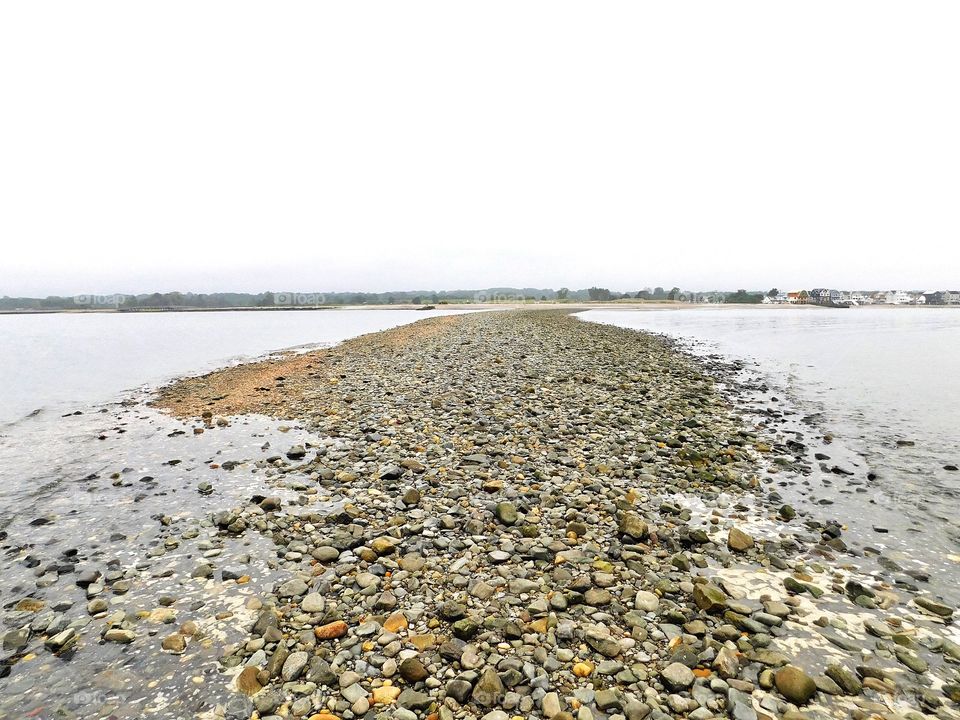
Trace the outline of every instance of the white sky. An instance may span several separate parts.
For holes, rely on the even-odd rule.
[[[478,2],[124,2],[8,2],[0,4],[0,295],[169,290],[203,291],[448,289],[492,286],[750,288],[827,286],[935,288],[960,284],[960,3],[952,2]]]

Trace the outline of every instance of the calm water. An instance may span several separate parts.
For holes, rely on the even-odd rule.
[[[880,548],[909,568],[912,563],[934,576],[945,573],[953,582],[960,575],[960,474],[944,467],[960,464],[960,311],[949,308],[861,308],[845,310],[772,308],[742,309],[706,308],[656,311],[591,311],[580,316],[585,319],[661,333],[683,340],[692,351],[744,362],[748,371],[769,389],[744,398],[750,407],[777,407],[785,418],[775,428],[785,437],[802,431],[811,451],[830,456],[828,460],[813,461],[814,472],[782,493],[819,509],[816,515],[846,522],[865,544]],[[835,464],[853,473],[847,476],[831,472]],[[834,437],[833,442],[823,442],[825,433]]]
[[[368,310],[207,312],[187,313],[0,315],[0,528],[5,527],[16,514],[41,513],[55,499],[69,501],[74,494],[65,490],[69,482],[107,467],[105,447],[94,439],[110,430],[121,400],[184,374],[191,374],[258,357],[278,349],[330,346],[345,339],[456,311],[446,310],[427,311],[378,309]]]
[[[456,311],[373,310],[267,311],[173,313],[0,315],[0,424],[19,419],[36,410],[72,412],[77,405],[112,400],[125,390],[161,383],[179,375],[200,372],[284,348],[331,345],[348,338]]]

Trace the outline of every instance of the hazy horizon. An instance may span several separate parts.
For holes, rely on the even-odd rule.
[[[668,284],[690,290],[822,286],[859,289],[940,289],[960,286],[960,172],[960,96],[955,92],[960,8],[956,3],[816,2],[793,6],[757,2],[681,5],[544,3],[317,5],[173,2],[155,6],[124,3],[12,3],[0,7],[0,62],[16,71],[0,76],[6,110],[0,118],[0,238],[0,297],[150,291],[261,292],[265,289],[386,292],[399,288],[604,287],[623,291]]]
[[[201,291],[179,288],[142,290],[131,292],[112,291],[99,289],[78,293],[54,293],[43,295],[13,295],[0,292],[0,297],[43,299],[49,297],[69,298],[74,297],[101,299],[116,296],[148,296],[154,294],[162,295],[176,293],[193,296],[204,295],[246,295],[255,296],[270,293],[277,295],[316,295],[321,298],[324,293],[342,295],[355,294],[359,295],[420,294],[433,293],[444,295],[493,291],[544,291],[555,292],[564,289],[574,292],[582,292],[592,288],[605,289],[617,294],[632,294],[642,291],[651,291],[658,288],[668,292],[677,287],[684,293],[706,294],[713,293],[734,293],[741,290],[751,293],[765,293],[773,289],[783,292],[796,292],[826,286],[814,283],[796,286],[748,287],[744,288],[722,287],[687,288],[674,285],[644,285],[632,287],[608,287],[595,284],[571,287],[556,285],[534,286],[525,285],[520,286],[495,285],[483,287],[431,288],[419,287],[372,290],[360,288],[351,288],[344,290],[332,290],[328,288],[268,288],[252,291],[243,290]],[[829,289],[848,291],[879,292],[903,291],[908,292],[933,292],[947,290],[955,290],[954,286],[933,287],[929,286],[857,287],[829,286]],[[482,302],[493,302],[493,298],[478,300]],[[323,304],[323,299],[317,299],[316,303]],[[310,304],[306,301],[294,304]]]

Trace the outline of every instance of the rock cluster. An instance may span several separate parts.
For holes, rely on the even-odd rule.
[[[358,717],[541,717],[545,718],[754,717],[795,712],[814,698],[856,694],[858,677],[874,670],[832,664],[832,676],[804,672],[777,643],[806,612],[796,594],[822,595],[795,556],[800,547],[794,538],[761,544],[729,518],[744,517],[724,500],[756,489],[758,438],[738,424],[697,365],[657,339],[613,328],[584,324],[558,313],[520,313],[464,317],[441,334],[386,358],[363,356],[360,372],[341,372],[333,390],[319,381],[307,392],[312,404],[299,408],[323,442],[309,451],[301,469],[344,503],[329,517],[302,510],[262,515],[255,509],[237,509],[242,523],[272,537],[291,576],[264,605],[248,641],[222,658],[225,668],[256,667],[263,690],[253,697],[259,711]],[[713,581],[717,570],[738,562],[785,571],[780,593],[749,599],[731,582]],[[291,681],[284,671],[293,656],[308,658]],[[711,514],[691,512],[694,497],[716,508]],[[793,514],[770,508],[770,521],[787,522]],[[325,599],[319,609],[306,605],[311,596]]]

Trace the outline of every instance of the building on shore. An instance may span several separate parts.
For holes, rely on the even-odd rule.
[[[938,306],[949,305],[960,305],[960,291],[952,291],[947,290],[943,291],[936,291],[923,293],[926,305],[934,305]]]
[[[887,291],[841,290],[826,288],[815,288],[808,291],[804,290],[777,293],[773,295],[768,294],[763,297],[763,304],[788,304],[793,305],[810,304],[828,307],[842,307],[879,305],[914,306],[938,306],[949,305],[960,306],[960,291],[916,291],[894,290]]]
[[[808,303],[831,307],[844,307],[849,305],[849,301],[844,298],[844,294],[839,290],[824,288],[815,288],[809,291],[809,296]]]
[[[874,299],[871,293],[860,291],[854,291],[844,294],[847,300],[852,304],[861,306],[874,304]]]
[[[789,293],[782,291],[778,291],[775,295],[766,294],[761,302],[764,304],[788,304],[788,297]]]
[[[903,305],[916,304],[916,298],[914,294],[901,290],[892,290],[885,293],[885,304],[896,305]]]

